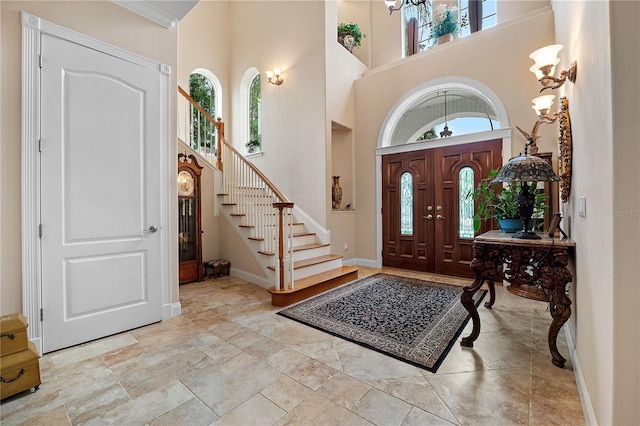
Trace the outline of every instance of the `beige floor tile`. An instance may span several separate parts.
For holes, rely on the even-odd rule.
[[[349,426],[370,425],[373,424],[349,410],[325,398],[318,394],[314,395],[301,403],[293,410],[275,424],[279,426],[290,425],[332,425]]]
[[[454,425],[458,423],[451,423],[439,417],[413,406],[412,408],[403,421],[402,426],[427,426],[432,425],[437,426]]]
[[[319,388],[317,392],[336,403],[346,408],[351,410],[371,388],[371,386],[367,384],[342,373],[338,373],[331,377],[324,385]]]
[[[197,398],[194,397],[186,402],[152,420],[149,424],[151,426],[206,426],[211,424],[219,418],[219,417]]]
[[[60,406],[28,419],[24,423],[25,425],[34,426],[49,426],[53,425],[58,426],[71,426],[72,424],[70,420],[66,409],[64,406]]]
[[[290,411],[301,402],[310,396],[313,392],[311,389],[294,380],[287,376],[284,376],[265,389],[261,391],[261,394],[287,412]]]
[[[50,355],[51,362],[55,368],[63,368],[81,361],[91,358],[137,343],[130,333],[123,333],[96,341],[59,351]]]
[[[394,425],[401,425],[403,421],[411,409],[411,405],[406,402],[392,396],[373,387],[356,405],[353,410],[357,414],[369,421],[377,425],[393,426]]]
[[[424,377],[407,377],[409,378],[389,379],[382,379],[369,381],[369,384],[393,396],[409,403],[416,407],[421,409],[449,422],[455,423],[457,419],[433,388]],[[425,372],[427,374],[433,374]]]
[[[338,371],[326,365],[314,360],[309,359],[298,366],[289,372],[288,376],[315,391],[322,386],[334,375],[338,373]]]
[[[222,365],[210,364],[182,378],[182,382],[219,416],[223,416],[257,393],[263,390],[282,377],[282,373],[272,368],[265,361],[244,353],[234,357]]]
[[[572,425],[585,423],[570,358],[562,370],[552,365],[546,337],[551,320],[546,304],[513,295],[500,285],[496,287],[497,299],[493,310],[479,307],[482,331],[473,348],[460,347],[458,338],[436,374],[421,369],[275,314],[282,308],[271,307],[269,295],[264,289],[233,277],[222,277],[179,287],[183,316],[43,356],[40,360],[42,384],[39,391],[7,398],[0,403],[0,422],[3,426],[41,424],[203,425],[208,424],[310,425],[389,424],[415,425],[444,424]],[[471,281],[393,269],[360,268],[360,278],[380,272],[462,285]],[[558,337],[558,349],[568,359],[570,355],[563,330]],[[461,336],[472,331],[469,323]]]
[[[145,394],[141,397],[130,401],[86,422],[85,425],[102,425],[106,424],[133,425],[139,425],[144,424],[192,399],[194,396],[183,384],[178,381],[174,381],[149,393]]]
[[[285,411],[260,394],[257,394],[227,414],[216,421],[214,425],[219,426],[223,426],[227,425],[232,426],[240,425],[249,426],[256,426],[269,425],[273,424],[285,415]]]
[[[525,425],[529,423],[530,376],[521,370],[505,370],[486,370],[479,372],[428,376],[427,379],[461,424],[483,425]]]

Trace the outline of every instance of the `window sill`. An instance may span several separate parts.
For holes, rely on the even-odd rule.
[[[251,153],[246,153],[245,156],[245,158],[250,158],[259,157],[263,155],[263,152],[261,151],[257,152]]]

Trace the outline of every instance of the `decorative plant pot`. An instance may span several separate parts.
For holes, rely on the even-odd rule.
[[[452,40],[453,40],[453,34],[451,33],[447,33],[437,38],[437,45],[440,45],[448,42]]]
[[[518,231],[523,229],[523,223],[521,219],[501,219],[498,221],[500,227],[503,232],[508,233],[514,233]]]
[[[338,42],[344,46],[351,53],[355,43],[355,39],[353,35],[344,33],[342,33],[338,35]]]

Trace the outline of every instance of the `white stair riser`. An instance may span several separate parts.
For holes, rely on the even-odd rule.
[[[312,235],[294,236],[293,239],[293,245],[294,247],[298,247],[303,245],[312,244],[316,242],[316,236],[317,235],[313,234]]]
[[[294,270],[294,280],[296,280],[327,271],[332,269],[336,269],[342,267],[342,258],[338,258],[330,261],[308,266],[307,267],[299,268]]]
[[[294,251],[293,256],[294,261],[302,260],[331,254],[331,246],[325,246],[306,250]]]

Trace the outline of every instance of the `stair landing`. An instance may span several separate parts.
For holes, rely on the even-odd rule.
[[[311,276],[296,280],[294,284],[294,289],[280,290],[276,290],[274,286],[268,289],[269,293],[271,294],[273,306],[287,306],[306,299],[346,283],[358,279],[358,268],[351,266],[342,266],[342,267],[330,270]]]

